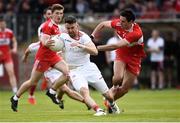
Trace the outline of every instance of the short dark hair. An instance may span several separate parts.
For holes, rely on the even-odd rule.
[[[134,12],[130,9],[126,9],[124,10],[119,14],[122,16],[126,18],[128,22],[132,21],[130,20],[135,21],[136,18]]]
[[[52,13],[56,10],[63,10],[64,12],[64,7],[60,4],[53,4],[52,7]]]
[[[50,6],[48,7],[43,10],[43,14],[47,14],[45,13],[49,10],[52,10],[52,7]]]
[[[66,17],[65,18],[65,23],[72,24],[77,22],[76,18],[73,16],[68,16]]]

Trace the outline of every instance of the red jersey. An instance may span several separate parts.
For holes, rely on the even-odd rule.
[[[132,60],[133,58],[133,60],[137,59],[137,60],[142,58],[146,56],[144,51],[143,34],[141,29],[138,24],[134,23],[133,24],[130,30],[126,30],[122,28],[120,22],[121,24],[121,20],[119,19],[115,19],[117,20],[112,20],[111,23],[112,29],[113,27],[116,31],[120,39],[126,39],[130,44],[130,45],[123,47],[120,48],[116,50],[116,59],[120,59],[124,61],[125,62],[131,62]]]
[[[6,27],[4,31],[1,31],[0,29],[0,49],[2,52],[6,52],[10,50],[10,45],[9,47],[11,40],[12,42],[12,38],[14,37],[13,31],[7,28]]]
[[[56,58],[60,56],[55,52],[46,47],[40,43],[40,47],[37,52],[36,57],[36,59],[43,61],[53,61],[54,59],[58,59]],[[42,30],[42,33],[45,34],[52,36],[52,35],[56,35],[61,33],[59,28],[57,24],[55,24],[51,19],[49,20],[48,20],[45,22],[44,23],[41,30]]]

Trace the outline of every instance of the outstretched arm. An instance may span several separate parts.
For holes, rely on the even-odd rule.
[[[97,46],[98,51],[111,51],[117,49],[121,47],[128,46],[130,43],[125,39],[123,39],[119,41],[117,42],[119,43],[113,44],[101,45]]]
[[[22,59],[23,62],[26,63],[29,55],[30,53],[35,52],[39,49],[40,43],[41,42],[37,42],[35,43],[31,43],[25,51],[23,56]]]
[[[96,27],[92,33],[91,35],[91,39],[92,37],[95,38],[96,38],[96,34],[100,31],[105,27],[112,28],[111,25],[111,21],[104,21],[102,22],[96,26]]]

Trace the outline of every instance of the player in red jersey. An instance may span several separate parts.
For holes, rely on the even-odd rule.
[[[98,50],[101,51],[109,51],[117,49],[116,50],[116,58],[114,62],[114,75],[112,79],[114,85],[111,89],[111,90],[114,94],[114,100],[118,99],[128,92],[128,91],[132,86],[137,77],[140,73],[141,65],[141,60],[146,56],[144,50],[143,35],[142,31],[140,27],[137,23],[133,22],[135,21],[135,17],[134,13],[130,10],[126,10],[122,11],[120,15],[120,18],[115,20],[100,22],[102,23],[98,24],[91,35],[91,38],[96,38],[96,34],[105,27],[112,28],[116,31],[120,39],[119,43],[114,44],[104,45],[97,46]]]
[[[36,104],[36,100],[34,94],[36,87],[36,85],[33,85],[30,89],[29,93],[28,102],[33,105]],[[46,8],[43,12],[43,16],[45,20],[46,21],[50,19],[52,15],[52,10],[51,9],[53,8],[50,7]],[[43,80],[41,84],[41,89],[44,90],[47,88],[47,82],[43,77]],[[38,30],[38,36],[39,38],[42,32],[42,28],[44,24],[43,22],[39,27]]]
[[[7,28],[6,29],[6,24],[5,20],[1,18],[0,21],[0,63],[4,64],[4,66],[8,74],[10,83],[12,88],[13,93],[16,93],[17,91],[17,83],[14,71],[14,67],[12,59],[11,53],[16,54],[17,52],[17,42],[12,30],[11,30]],[[10,43],[12,40],[12,50],[10,47]]]
[[[10,102],[11,100],[11,106],[12,110],[17,112],[18,101],[19,97],[33,85],[36,85],[38,81],[42,76],[45,71],[48,70],[49,67],[52,67],[62,72],[63,74],[56,80],[52,86],[46,93],[46,95],[50,97],[52,101],[56,104],[59,104],[59,100],[56,97],[56,90],[66,82],[69,80],[69,70],[67,65],[65,61],[55,52],[49,49],[49,47],[53,45],[54,41],[52,39],[51,41],[51,36],[56,35],[61,33],[58,27],[59,24],[62,20],[63,16],[64,8],[62,5],[58,4],[54,4],[52,7],[52,19],[46,21],[42,28],[42,33],[40,37],[40,42],[41,40],[40,47],[37,52],[35,59],[35,61],[31,75],[30,79],[23,83],[17,92],[16,95],[12,96]]]

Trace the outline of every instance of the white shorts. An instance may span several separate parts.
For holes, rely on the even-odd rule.
[[[71,70],[70,71],[70,77],[72,81],[71,83],[73,87],[76,91],[80,91],[80,87],[81,88],[83,87],[88,88],[88,84],[90,85],[103,94],[107,92],[109,89],[106,84],[102,75],[97,66],[93,63],[88,63],[84,65]],[[56,79],[58,79],[62,74],[61,72],[55,69],[51,69],[44,72],[44,74],[45,78],[52,83],[54,83]]]
[[[50,82],[52,83],[56,82],[54,81],[56,80],[63,74],[61,72],[55,69],[50,69],[46,71],[45,70],[44,75],[45,79]]]
[[[75,90],[80,91],[80,88],[84,87],[88,88],[88,85],[90,85],[103,94],[107,92],[109,89],[106,84],[103,78],[101,73],[98,68],[94,63],[88,63],[82,66],[78,67],[75,69],[70,70],[70,74],[72,82],[72,84],[75,89]]]

